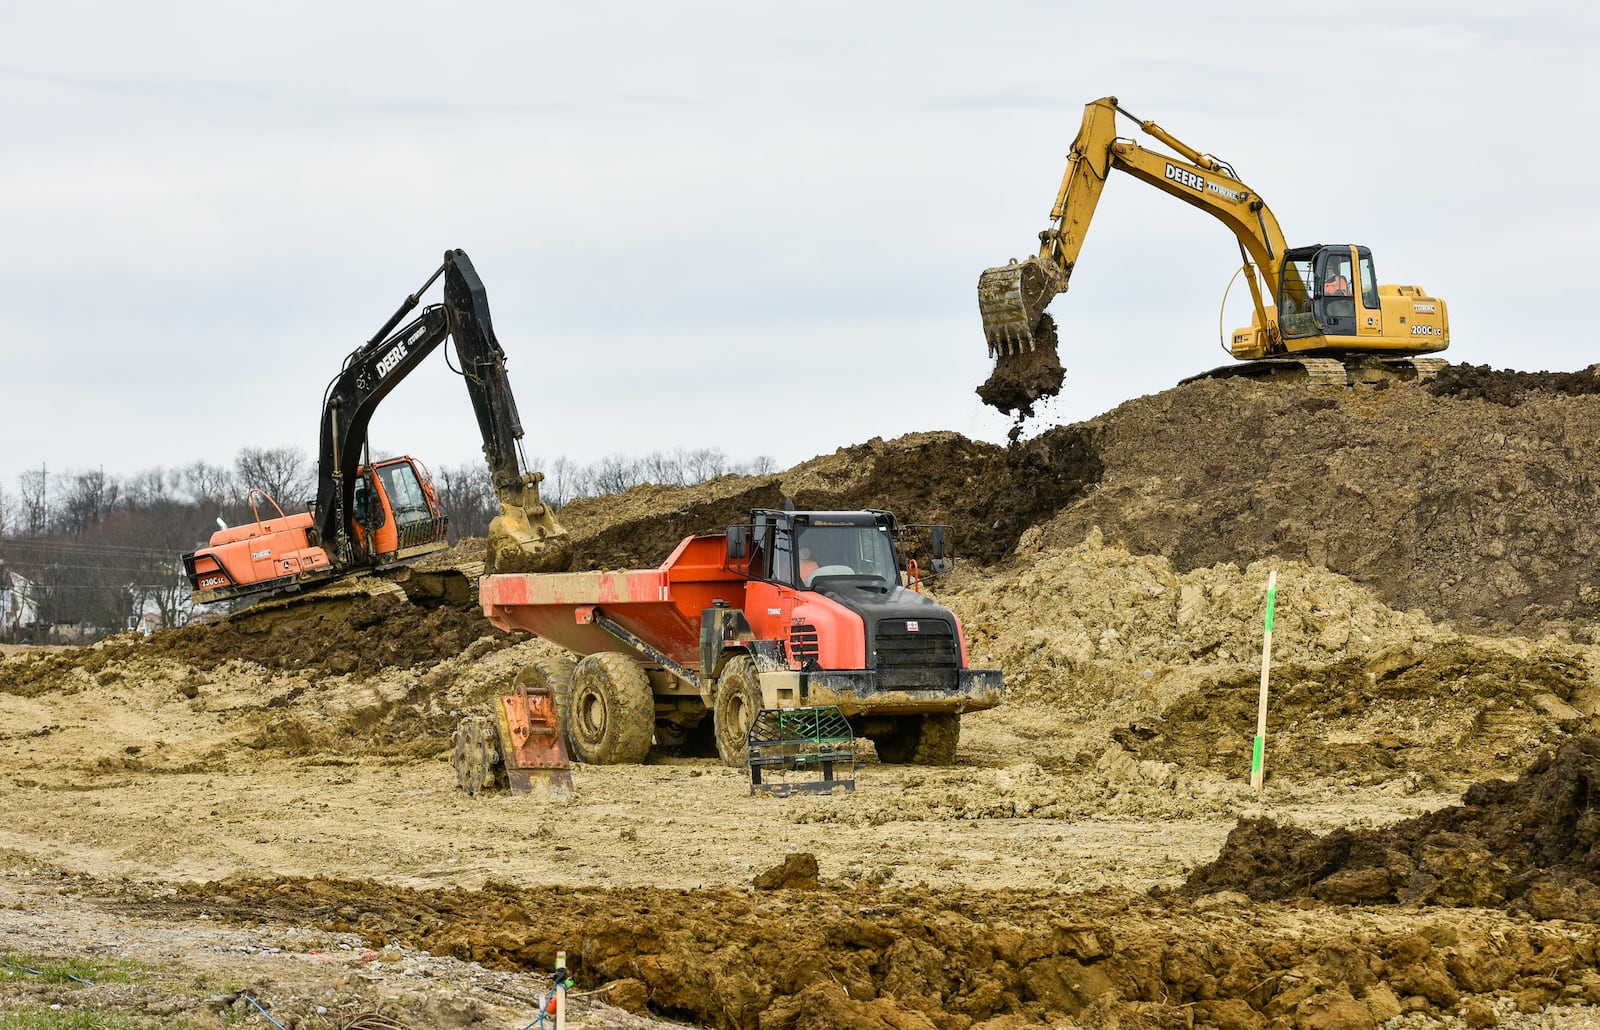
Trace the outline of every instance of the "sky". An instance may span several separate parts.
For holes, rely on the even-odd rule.
[[[1449,303],[1452,360],[1522,370],[1578,370],[1600,359],[1581,301],[1600,218],[1595,192],[1600,115],[1600,15],[1580,4],[1342,2],[1324,18],[1307,5],[1053,2],[522,3],[24,3],[3,0],[6,30],[0,41],[0,308],[7,318],[0,375],[0,489],[14,491],[23,470],[135,472],[203,460],[228,466],[241,448],[295,446],[314,456],[323,391],[345,361],[436,268],[445,249],[464,248],[484,282],[535,464],[705,447],[786,466],[873,438],[937,429],[1002,443],[1012,423],[974,395],[991,368],[976,306],[981,269],[1035,253],[1085,103],[1104,96],[1230,164],[1272,208],[1291,243],[1357,243],[1372,247],[1380,282],[1420,285]],[[1220,223],[1125,175],[1108,183],[1068,292],[1053,302],[1067,375],[1063,393],[1026,426],[1025,436],[1093,417],[1227,361],[1218,332],[1249,322],[1236,242]],[[440,350],[387,399],[372,422],[373,449],[447,466],[478,459],[480,443],[467,396]]]

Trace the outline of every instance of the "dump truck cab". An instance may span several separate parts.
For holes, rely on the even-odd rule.
[[[953,612],[919,591],[919,570],[902,555],[903,530],[892,513],[882,510],[796,512],[763,509],[753,512],[750,525],[728,527],[729,567],[747,573],[743,614],[749,625],[747,639],[701,656],[713,668],[725,669],[743,653],[754,661],[762,708],[837,706],[857,733],[873,740],[882,760],[944,764],[953,759],[961,713],[995,707],[1003,694],[1002,674],[998,669],[970,669],[961,623]],[[712,692],[720,750],[735,743],[722,737],[749,727],[726,690]],[[945,527],[927,527],[934,571],[947,565]]]

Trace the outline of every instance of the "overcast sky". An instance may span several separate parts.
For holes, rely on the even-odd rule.
[[[1011,424],[972,393],[990,370],[974,290],[982,268],[1035,252],[1085,102],[1105,95],[1231,164],[1274,210],[1291,244],[1353,242],[1372,247],[1381,281],[1421,285],[1449,302],[1453,360],[1505,368],[1575,370],[1600,359],[1586,306],[1595,239],[1600,18],[1580,3],[1337,3],[1327,20],[1283,3],[492,3],[4,3],[0,97],[0,298],[5,319],[0,486],[12,492],[23,469],[135,471],[202,460],[228,465],[243,446],[316,446],[322,391],[344,361],[455,246],[467,250],[484,281],[534,458],[592,461],[610,454],[718,446],[736,460],[769,454],[781,467],[867,439],[941,428],[1000,443]],[[1217,330],[1249,321],[1242,289],[1221,304],[1239,249],[1221,224],[1126,176],[1109,183],[1069,292],[1054,301],[1068,376],[1064,394],[1028,430],[1084,420],[1226,361]],[[441,350],[389,398],[373,423],[373,447],[448,465],[478,458],[477,424]]]

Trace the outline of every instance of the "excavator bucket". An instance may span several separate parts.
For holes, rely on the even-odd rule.
[[[520,495],[509,500],[502,496],[501,512],[490,521],[486,544],[489,571],[500,573],[540,573],[565,571],[570,564],[572,545],[566,531],[556,520],[549,507],[541,501],[537,484],[539,473],[525,475]]]
[[[980,308],[990,357],[1033,351],[1038,344],[1037,335],[1046,307],[1064,287],[1062,276],[1048,259],[1035,256],[1019,263],[1014,260],[1004,266],[987,268],[981,275],[978,286]]]

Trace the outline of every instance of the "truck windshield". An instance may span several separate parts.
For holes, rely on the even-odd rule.
[[[810,586],[818,577],[835,576],[863,576],[874,577],[889,585],[898,584],[899,575],[894,549],[887,529],[877,525],[821,526],[813,525],[796,530],[796,545],[800,586]]]

